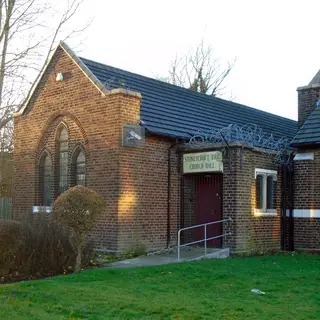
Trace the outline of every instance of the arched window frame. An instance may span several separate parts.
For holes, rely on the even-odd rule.
[[[57,184],[56,188],[57,192],[57,197],[62,193],[68,189],[69,185],[68,181],[69,173],[69,133],[67,127],[64,123],[61,123],[58,128],[56,136],[57,146],[57,163],[56,176]]]
[[[42,206],[51,206],[52,202],[52,190],[53,184],[52,159],[50,153],[46,151],[44,151],[41,156],[40,158],[39,165],[39,171],[40,201]]]
[[[73,153],[72,159],[72,163],[71,182],[72,186],[80,185],[85,186],[86,184],[86,166],[87,158],[85,150],[83,146],[81,145],[82,146],[77,146]]]

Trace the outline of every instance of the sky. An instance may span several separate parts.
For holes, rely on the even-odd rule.
[[[297,120],[297,87],[307,85],[320,68],[319,14],[320,10],[320,1],[308,0],[300,1],[290,0],[255,0],[210,0],[185,1],[176,0],[148,1],[138,0],[132,1],[86,0],[76,17],[76,23],[81,24],[93,17],[93,21],[88,29],[83,33],[81,46],[76,49],[79,55],[109,65],[150,77],[167,77],[171,62],[175,57],[186,53],[202,41],[214,49],[214,55],[222,64],[236,59],[235,66],[226,80],[227,89],[224,97],[240,103],[285,117]],[[76,46],[71,39],[69,45]]]

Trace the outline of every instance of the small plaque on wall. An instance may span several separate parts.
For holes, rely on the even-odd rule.
[[[183,155],[183,173],[190,173],[213,172],[223,172],[222,152],[218,151],[211,151],[213,152],[192,153],[188,153]]]

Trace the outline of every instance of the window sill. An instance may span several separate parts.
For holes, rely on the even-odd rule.
[[[51,214],[52,212],[52,206],[33,206],[32,211],[33,214],[38,213]]]
[[[254,216],[257,217],[276,217],[277,215],[277,211],[275,210],[269,210],[265,211],[256,209],[254,213]]]

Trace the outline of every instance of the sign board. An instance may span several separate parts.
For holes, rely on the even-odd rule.
[[[222,153],[219,151],[214,151],[210,152],[194,153],[183,154],[183,173],[190,173],[213,172],[223,172]]]

